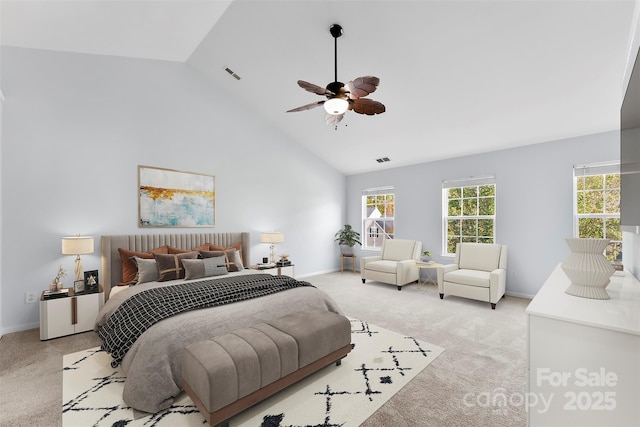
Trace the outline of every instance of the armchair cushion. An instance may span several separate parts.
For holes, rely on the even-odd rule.
[[[417,242],[404,240],[398,240],[390,239],[384,241],[381,257],[385,260],[398,261],[410,259],[413,259],[415,255],[415,249]]]
[[[474,286],[488,288],[490,285],[490,277],[491,273],[486,271],[476,270],[458,269],[445,275],[447,281],[448,281],[464,285]]]
[[[459,252],[459,269],[490,271],[499,268],[499,264],[502,246],[501,245],[485,244],[472,244],[468,245],[463,245],[464,249]]]
[[[373,271],[396,274],[398,267],[398,261],[382,260],[377,261],[368,263],[367,262],[366,269]]]

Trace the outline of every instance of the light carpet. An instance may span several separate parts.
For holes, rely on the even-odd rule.
[[[351,320],[353,349],[338,367],[334,363],[234,417],[230,421],[230,427],[358,426],[364,421],[445,350],[441,347],[358,320]],[[122,427],[201,426],[207,424],[189,397],[182,393],[170,408],[152,415],[140,413],[127,406],[121,399],[125,375],[119,368],[110,368],[111,356],[97,348],[90,349],[63,356],[63,427]]]

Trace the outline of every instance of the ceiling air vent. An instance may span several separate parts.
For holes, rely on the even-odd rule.
[[[391,160],[387,157],[384,157],[380,158],[376,159],[376,161],[379,163],[383,163],[388,162]]]
[[[225,71],[226,71],[237,80],[239,80],[242,78],[234,72],[234,71],[227,67],[226,66]]]

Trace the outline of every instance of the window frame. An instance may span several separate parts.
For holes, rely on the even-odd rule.
[[[455,256],[455,252],[449,252],[449,221],[457,219],[461,220],[465,219],[478,221],[483,220],[488,220],[492,221],[492,226],[491,243],[497,242],[496,232],[497,214],[497,185],[495,175],[487,175],[460,179],[444,180],[442,183],[442,246],[441,250],[443,256]],[[480,187],[493,185],[493,215],[480,215],[478,210],[480,203],[480,199],[490,197],[480,196]],[[449,200],[450,189],[460,188],[460,204],[461,214],[456,216],[449,215]],[[462,215],[464,211],[463,207],[465,199],[475,199],[479,202],[476,205],[476,215]],[[470,188],[475,186],[476,192],[474,197],[464,197],[464,188]],[[488,236],[478,236],[478,228],[476,222],[474,241],[477,242],[481,239]],[[464,241],[464,237],[461,233],[457,243]],[[471,239],[471,236],[466,237]]]
[[[580,219],[594,219],[603,220],[602,225],[603,238],[607,238],[607,223],[609,219],[617,220],[620,234],[620,240],[609,239],[610,243],[605,250],[605,254],[609,260],[614,261],[618,254],[622,252],[622,241],[620,219],[620,161],[608,161],[579,165],[574,165],[573,170],[572,190],[573,212],[572,234],[574,238],[581,238],[580,227]],[[595,213],[578,213],[578,195],[581,191],[586,193],[588,191],[601,191],[603,194],[602,199],[603,203],[603,212]],[[578,190],[578,179],[591,176],[602,176],[603,187],[596,189],[586,189]],[[617,190],[618,198],[618,213],[606,212],[607,202],[607,193],[612,194],[611,192]],[[618,175],[618,187],[607,187],[607,176]]]
[[[385,186],[383,187],[370,188],[362,190],[361,207],[361,225],[362,245],[362,250],[375,251],[380,251],[384,240],[395,238],[395,213],[397,202],[397,198],[394,186]],[[380,196],[384,197],[393,196],[392,208],[393,216],[382,216],[376,220],[367,215],[368,198],[372,196],[378,197]],[[383,223],[382,227],[378,225],[374,230],[367,223],[372,221],[379,223]],[[386,225],[388,223],[392,223],[392,231],[388,232]],[[370,236],[370,231],[374,231],[377,236]],[[384,211],[388,212],[386,201]],[[373,239],[373,244],[370,243],[370,239]]]

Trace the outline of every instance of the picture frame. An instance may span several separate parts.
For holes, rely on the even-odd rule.
[[[215,227],[216,202],[215,189],[215,176],[185,171],[138,165],[138,227]]]
[[[85,280],[77,280],[75,281],[74,282],[74,293],[76,294],[80,294],[85,292]]]
[[[84,291],[88,293],[93,293],[99,291],[99,281],[98,270],[93,270],[89,271],[84,271]]]

